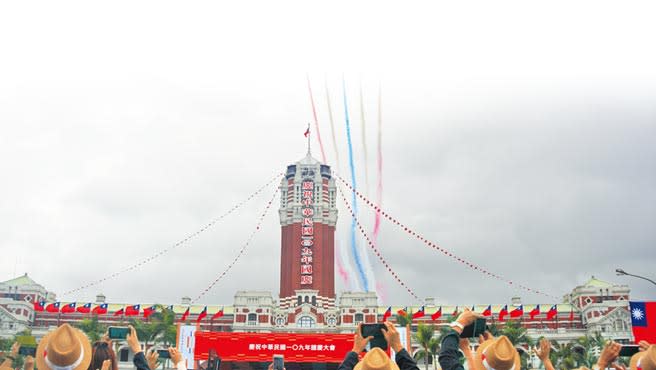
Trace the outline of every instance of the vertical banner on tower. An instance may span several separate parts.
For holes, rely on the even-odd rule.
[[[197,328],[195,325],[179,325],[178,342],[178,348],[184,360],[187,369],[194,369],[195,367],[194,357],[195,341],[195,335]]]
[[[301,192],[302,213],[303,219],[301,229],[301,285],[312,285],[313,281],[313,271],[312,266],[313,260],[314,230],[313,222],[314,208],[313,204],[314,196],[314,182],[310,180],[303,180]]]

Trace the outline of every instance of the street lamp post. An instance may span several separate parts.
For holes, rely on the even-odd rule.
[[[618,268],[615,271],[618,276],[625,275],[631,276],[643,279],[648,281],[655,285],[656,285],[656,281],[650,279],[645,277],[628,273],[623,270]]]

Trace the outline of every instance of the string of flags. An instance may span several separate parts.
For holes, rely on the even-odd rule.
[[[537,289],[528,287],[513,281],[497,274],[493,273],[486,269],[467,260],[462,258],[450,251],[429,240],[420,234],[391,216],[378,205],[366,197],[345,180],[340,175],[336,174],[336,178],[346,186],[347,186],[352,193],[363,201],[368,206],[378,213],[405,231],[405,232],[419,240],[429,247],[438,251],[462,264],[471,269],[504,282],[512,286],[514,286],[532,293],[538,294],[549,297],[553,299],[558,299],[558,297],[541,291]]]
[[[37,301],[33,306],[35,311],[57,314],[77,314],[100,315],[110,315],[108,303],[97,304],[89,303],[77,306],[77,302],[68,303],[62,306],[62,302],[54,302],[48,303],[45,301]],[[142,308],[140,303],[133,305],[123,305],[111,313],[112,316],[142,316],[148,319],[153,313],[157,312],[158,305],[150,305]],[[206,305],[197,317],[195,321],[199,323],[208,316],[208,308]],[[209,320],[215,320],[224,316],[224,307],[212,314]],[[186,321],[190,314],[190,307],[187,307],[181,318],[181,321]],[[164,309],[173,311],[173,305],[170,305]]]
[[[77,288],[66,291],[61,295],[66,296],[76,292],[84,290],[115,278],[124,273],[128,272],[154,260],[176,248],[181,246],[209,229],[229,215],[240,208],[258,195],[272,184],[280,179],[283,173],[278,173],[272,177],[272,178],[242,201],[236,204],[223,214],[217,217],[193,233],[181,240],[168,247],[163,249],[152,255],[122,269],[113,273],[109,274],[104,277],[81,286]]]

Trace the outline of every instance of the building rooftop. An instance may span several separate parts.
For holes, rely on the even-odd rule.
[[[0,282],[0,285],[17,286],[36,285],[40,285],[31,278],[25,273],[24,275],[2,282]]]

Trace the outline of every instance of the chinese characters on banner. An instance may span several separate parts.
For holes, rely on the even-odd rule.
[[[256,333],[196,332],[195,360],[206,360],[210,349],[215,349],[219,357],[226,361],[249,362],[270,362],[274,354],[285,356],[285,362],[309,362],[340,363],[353,346],[353,334],[331,334],[275,333],[268,333],[264,335]]]
[[[313,252],[312,248],[314,244],[314,228],[313,221],[314,209],[313,205],[314,197],[314,181],[303,180],[302,183],[302,187],[301,191],[302,197],[301,201],[302,205],[302,216],[303,216],[301,228],[301,279],[300,283],[303,285],[311,285],[313,282],[312,267]]]

